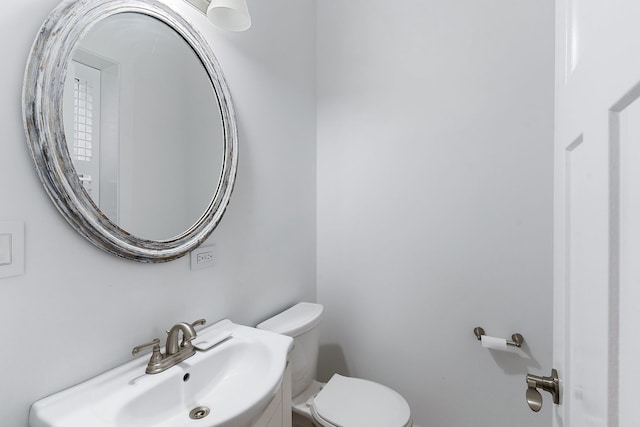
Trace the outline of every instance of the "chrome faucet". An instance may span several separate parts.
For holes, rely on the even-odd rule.
[[[161,353],[159,339],[155,339],[151,342],[134,347],[132,351],[132,356],[137,356],[140,351],[148,347],[152,347],[152,355],[146,369],[146,373],[151,374],[159,373],[177,364],[194,355],[196,350],[190,342],[197,336],[195,326],[206,324],[206,319],[200,319],[190,324],[183,322],[175,324],[167,333],[168,334],[165,346],[165,352]],[[180,332],[182,332],[182,341],[179,343]]]

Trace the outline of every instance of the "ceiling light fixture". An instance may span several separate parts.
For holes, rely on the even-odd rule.
[[[215,25],[223,29],[231,31],[244,31],[250,28],[251,24],[251,19],[246,0],[185,0],[189,3],[208,16],[209,20]]]

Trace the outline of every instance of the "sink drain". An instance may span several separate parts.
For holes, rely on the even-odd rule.
[[[208,407],[200,406],[201,407],[197,407],[190,411],[189,416],[192,419],[197,420],[201,419],[205,417],[210,414],[210,410]]]

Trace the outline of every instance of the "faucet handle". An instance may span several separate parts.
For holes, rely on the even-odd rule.
[[[185,347],[190,347],[191,345],[191,341],[195,339],[197,335],[197,331],[195,329],[196,326],[200,326],[206,324],[206,319],[199,319],[190,324],[193,334],[192,336],[187,336],[183,333],[182,340],[180,347],[184,348]]]
[[[148,347],[152,347],[153,354],[152,355],[152,359],[156,358],[160,356],[160,340],[157,338],[151,342],[137,346],[132,349],[132,354],[133,356],[137,356],[140,351]]]
[[[196,338],[197,334],[198,333],[194,330],[196,326],[200,326],[206,324],[206,319],[199,319],[190,324],[191,328],[193,329],[194,335],[190,337],[186,337],[183,333],[183,338],[181,343],[181,347],[186,347],[191,346],[191,341]]]
[[[206,319],[201,319],[194,321],[195,322],[189,324],[193,329],[194,327],[194,332],[196,326],[200,326],[206,324]],[[168,335],[170,332],[170,330],[165,330],[165,331]]]
[[[206,319],[200,319],[190,324],[194,328],[197,326],[205,325],[206,323]]]

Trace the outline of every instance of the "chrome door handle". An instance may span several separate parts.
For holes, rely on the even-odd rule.
[[[553,369],[550,377],[543,377],[530,374],[527,374],[526,378],[527,386],[526,397],[529,407],[535,412],[540,411],[543,401],[542,396],[538,390],[541,389],[552,394],[554,404],[559,404],[560,400],[559,381],[557,369]]]

